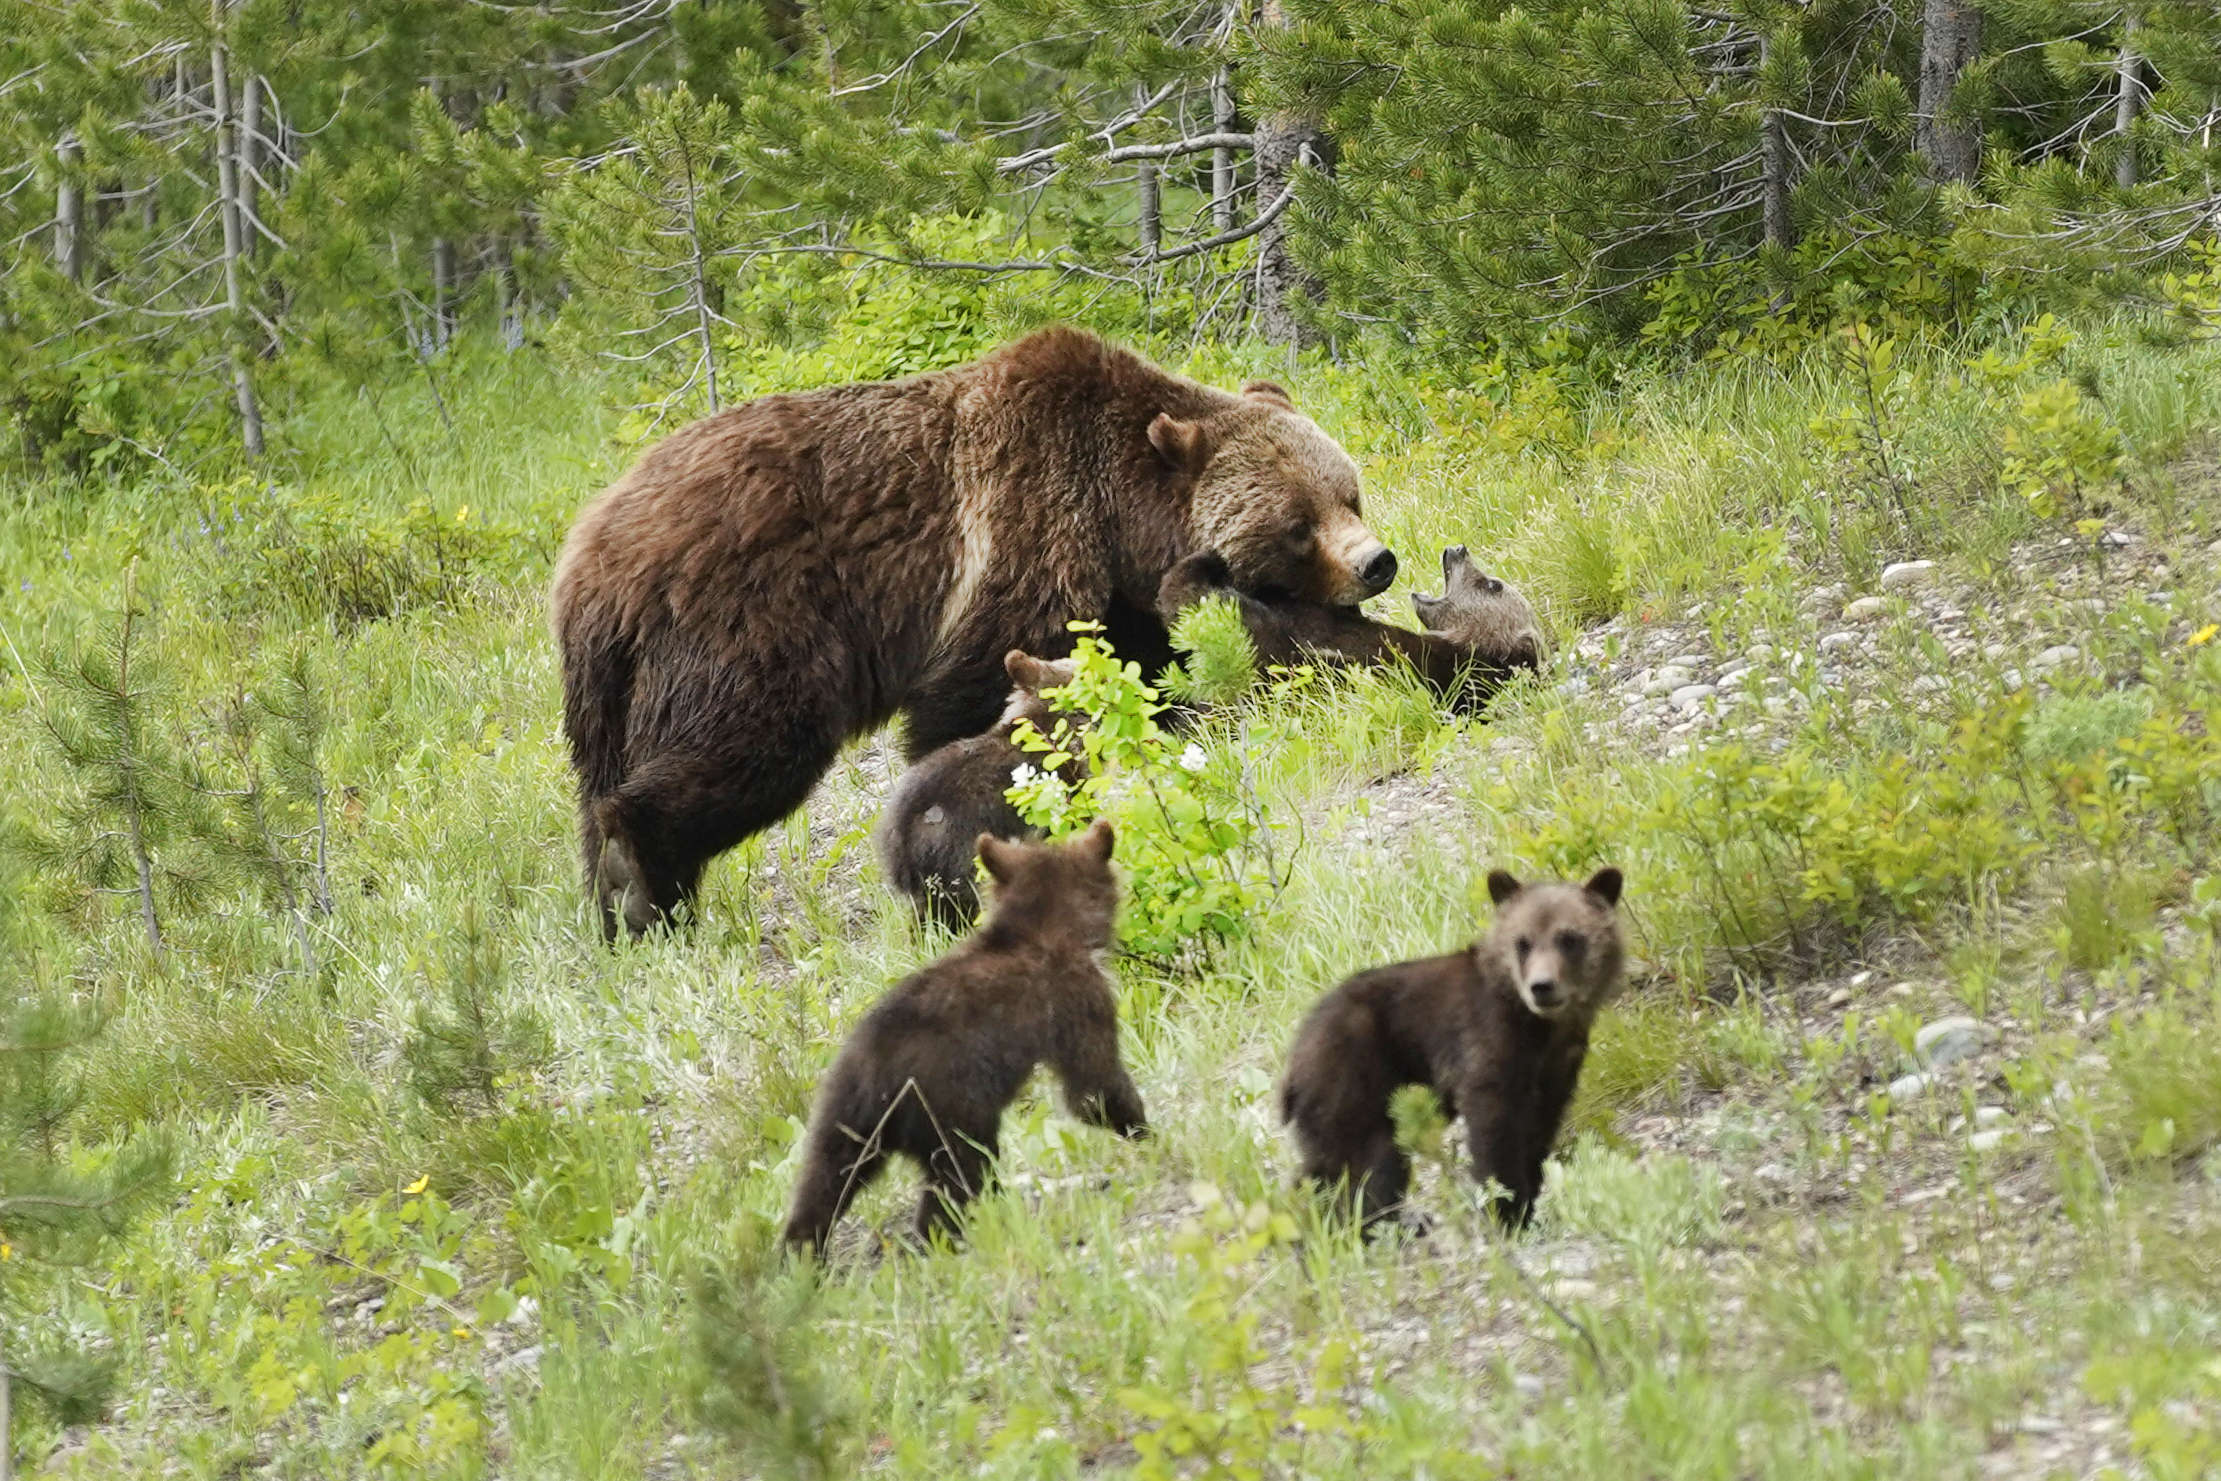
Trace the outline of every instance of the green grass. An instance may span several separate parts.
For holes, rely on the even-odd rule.
[[[443,377],[444,421],[421,381],[296,408],[268,482],[0,489],[8,679],[0,683],[0,789],[14,821],[41,822],[72,781],[42,740],[38,653],[112,625],[127,567],[153,607],[177,744],[205,749],[217,704],[301,644],[326,676],[334,913],[315,921],[313,970],[270,907],[238,886],[164,905],[170,950],[154,958],[124,904],[11,855],[0,922],[16,958],[111,1005],[108,1032],[82,1057],[84,1149],[154,1126],[179,1138],[178,1197],[90,1271],[15,1286],[0,1343],[43,1329],[94,1333],[121,1369],[115,1417],[65,1446],[62,1474],[345,1476],[1093,1475],[1846,1477],[1967,1475],[1994,1448],[2041,1474],[2044,1416],[2153,1475],[2190,1475],[2216,1442],[2211,1374],[2152,1354],[2212,1351],[2221,1307],[2212,732],[2221,668],[2181,632],[2217,616],[2210,562],[2195,559],[2221,505],[2197,451],[2221,424],[2221,349],[2153,347],[2096,325],[2081,345],[2137,463],[2112,513],[2181,553],[2172,615],[2056,607],[2040,640],[2081,646],[2089,672],[2019,712],[1996,661],[1950,664],[1941,695],[1910,687],[1926,660],[1909,619],[1885,625],[1884,689],[1862,710],[1804,675],[1791,738],[1841,795],[1831,822],[1768,823],[1747,799],[1772,751],[1732,763],[1716,730],[1680,758],[1613,739],[1617,708],[1541,681],[1505,695],[1490,726],[1451,724],[1405,679],[1371,674],[1258,701],[1254,784],[1290,873],[1251,931],[1190,972],[1122,965],[1127,1051],[1161,1137],[1132,1146],[1073,1125],[1036,1094],[1010,1114],[1002,1194],[981,1205],[961,1254],[881,1246],[915,1194],[905,1174],[865,1198],[824,1281],[803,1282],[768,1255],[817,1073],[884,985],[942,949],[885,895],[864,840],[889,783],[873,742],[858,745],[799,816],[713,867],[692,931],[605,950],[580,902],[543,586],[567,516],[624,463],[601,385],[491,355]],[[1531,453],[1520,425],[1429,424],[1429,386],[1214,346],[1197,363],[1218,381],[1271,372],[1367,463],[1370,517],[1419,573],[1451,541],[1531,590],[1563,642],[1602,618],[1687,620],[1724,649],[1813,643],[1805,593],[1917,555],[1984,582],[2000,609],[2041,589],[2003,557],[2050,530],[1994,474],[2012,402],[1970,385],[1943,351],[1910,353],[1891,438],[1927,496],[1910,530],[1811,427],[1851,396],[1838,356],[1638,378],[1586,416],[1578,445]],[[1357,967],[1450,949],[1482,927],[1490,866],[1570,872],[1595,857],[1627,867],[1636,982],[1603,1024],[1534,1234],[1500,1242],[1455,1156],[1418,1125],[1428,1237],[1364,1245],[1294,1192],[1271,1092],[1292,1027],[1318,992]],[[419,1096],[421,1024],[453,1009],[470,921],[498,947],[489,992],[545,1035],[487,1095]],[[1904,1068],[1897,1030],[1975,1010],[2007,1037],[2005,1088],[1963,1079],[1893,1111],[1875,1094]],[[400,574],[383,617],[328,597],[369,548]],[[1814,896],[1786,839],[1826,837],[1848,883]],[[1983,1154],[1965,1140],[1977,1102],[2011,1112],[2013,1138]],[[1898,825],[1956,787],[1982,789],[1949,827]],[[65,1438],[32,1414],[15,1441],[36,1462]],[[1388,826],[1400,790],[1426,784],[1418,824]],[[1823,999],[1870,963],[1847,1008]]]

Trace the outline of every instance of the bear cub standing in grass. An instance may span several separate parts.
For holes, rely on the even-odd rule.
[[[1132,1138],[1147,1134],[1144,1105],[1120,1058],[1115,1001],[1098,956],[1110,946],[1119,889],[1110,865],[1114,834],[1108,821],[1098,821],[1077,839],[1061,844],[1007,843],[982,835],[976,846],[995,886],[991,912],[980,930],[882,997],[850,1035],[821,1088],[809,1127],[802,1168],[783,1237],[821,1252],[844,1210],[899,1151],[922,1165],[927,1183],[916,1217],[920,1237],[954,1229],[960,1210],[990,1182],[1002,1114],[1038,1065],[1046,1064],[1060,1080],[1072,1115]]]
[[[973,864],[978,836],[984,833],[1003,839],[1038,839],[1041,831],[1026,824],[1006,796],[1015,768],[1038,759],[1021,750],[1011,738],[1020,720],[1031,720],[1044,734],[1052,728],[1058,713],[1041,692],[1071,682],[1076,666],[1073,659],[1044,660],[1014,649],[1005,655],[1005,668],[1014,686],[998,724],[981,735],[949,743],[916,762],[903,773],[887,805],[875,837],[889,887],[910,898],[920,913],[954,931],[974,921],[980,906]]]
[[[1508,1191],[1493,1210],[1509,1229],[1525,1227],[1542,1184],[1543,1170],[1583,1064],[1594,1016],[1617,990],[1624,956],[1617,911],[1623,876],[1607,867],[1583,884],[1522,885],[1505,871],[1492,871],[1487,882],[1497,909],[1490,932],[1466,951],[1360,972],[1318,1002],[1298,1032],[1282,1087],[1282,1118],[1292,1125],[1307,1179],[1336,1190],[1344,1205],[1355,1204],[1369,1230],[1401,1204],[1409,1181],[1409,1159],[1396,1142],[1389,1100],[1402,1085],[1426,1085],[1436,1092],[1446,1117],[1464,1116],[1476,1180],[1493,1178]]]

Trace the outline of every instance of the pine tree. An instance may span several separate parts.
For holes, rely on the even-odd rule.
[[[169,904],[189,905],[205,898],[223,877],[207,846],[221,832],[206,777],[164,732],[163,704],[170,687],[154,638],[152,619],[127,574],[122,607],[112,628],[76,651],[47,654],[41,716],[51,755],[66,769],[71,784],[50,807],[50,818],[17,820],[6,841],[32,864],[66,872],[96,895],[129,900],[149,948],[159,954],[165,947],[164,913]]]
[[[165,1142],[150,1138],[100,1155],[77,1146],[70,1137],[71,1120],[82,1099],[71,1056],[102,1030],[102,1015],[58,991],[27,985],[20,970],[10,973],[0,995],[0,1312],[22,1313],[21,1288],[35,1288],[53,1269],[84,1263],[121,1234],[170,1183],[171,1152]],[[9,1474],[12,1451],[10,1396],[18,1393],[47,1405],[62,1423],[80,1422],[99,1413],[109,1387],[109,1363],[13,1315],[0,1329],[0,1475]]]
[[[552,1052],[550,1035],[539,1015],[508,1000],[507,950],[495,932],[487,927],[477,900],[463,902],[459,933],[436,971],[437,996],[419,1003],[402,1053],[412,1090],[425,1105],[442,1112],[467,1108],[489,1113],[499,1105],[505,1080],[543,1066]]]

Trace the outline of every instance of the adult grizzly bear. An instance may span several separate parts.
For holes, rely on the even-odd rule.
[[[1196,548],[1218,549],[1240,587],[1339,607],[1386,589],[1397,561],[1362,521],[1355,463],[1269,382],[1232,394],[1180,378],[1081,331],[1052,327],[964,367],[897,380],[770,396],[707,417],[665,438],[579,516],[552,583],[552,624],[563,656],[566,730],[579,783],[584,866],[607,932],[646,930],[692,896],[707,861],[801,805],[846,740],[903,713],[911,759],[992,725],[1006,693],[1002,656],[1013,648],[1054,658],[1070,651],[1069,620],[1099,619],[1119,652],[1154,672],[1172,653],[1155,601],[1165,571]]]

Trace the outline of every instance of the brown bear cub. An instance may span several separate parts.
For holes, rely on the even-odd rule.
[[[1488,877],[1497,912],[1489,933],[1464,952],[1363,971],[1347,979],[1319,1002],[1298,1031],[1282,1086],[1282,1118],[1292,1125],[1306,1179],[1335,1190],[1341,1207],[1356,1206],[1368,1230],[1395,1213],[1406,1192],[1410,1168],[1391,1121],[1390,1098],[1403,1085],[1426,1085],[1436,1092],[1446,1117],[1464,1116],[1475,1179],[1493,1179],[1509,1191],[1493,1204],[1498,1220],[1513,1230],[1526,1226],[1542,1185],[1543,1168],[1576,1085],[1595,1015],[1618,989],[1624,951],[1616,912],[1623,876],[1609,867],[1582,884],[1523,885],[1500,869]]]
[[[1306,602],[1272,591],[1254,593],[1232,585],[1226,564],[1212,551],[1199,552],[1172,566],[1159,586],[1158,611],[1169,627],[1194,602],[1216,595],[1235,601],[1262,666],[1289,667],[1304,663],[1349,664],[1407,660],[1434,691],[1462,707],[1477,708],[1518,670],[1540,668],[1547,646],[1533,607],[1517,589],[1481,570],[1463,546],[1452,546],[1442,552],[1446,593],[1439,598],[1415,593],[1411,601],[1426,631],[1416,632],[1375,621],[1355,607]]]
[[[1021,721],[1028,720],[1046,734],[1060,713],[1041,694],[1072,681],[1075,665],[1073,659],[1045,660],[1011,649],[1003,662],[1014,687],[1000,720],[984,734],[946,744],[909,767],[898,781],[877,829],[876,842],[889,887],[910,898],[922,914],[954,931],[970,925],[980,909],[974,866],[977,839],[983,833],[1002,839],[1035,839],[1041,831],[1026,824],[1005,794],[1018,767],[1042,759],[1020,749],[1011,737]]]
[[[958,1214],[990,1182],[1002,1114],[1037,1067],[1046,1064],[1060,1080],[1071,1114],[1130,1138],[1147,1134],[1142,1098],[1121,1062],[1115,1001],[1098,955],[1110,946],[1119,888],[1110,864],[1114,833],[1100,820],[1076,839],[1064,844],[1005,843],[983,834],[976,844],[995,886],[990,914],[975,934],[883,996],[851,1034],[821,1088],[807,1134],[802,1166],[784,1235],[788,1244],[822,1250],[850,1201],[883,1171],[889,1154],[901,1153],[921,1164],[927,1182],[915,1223],[920,1236],[954,1230]]]

